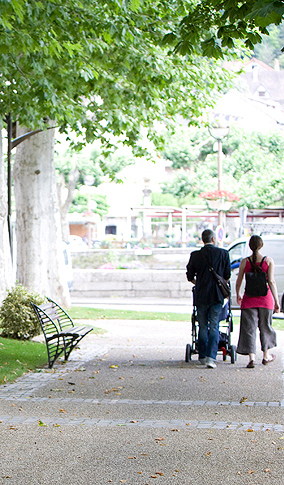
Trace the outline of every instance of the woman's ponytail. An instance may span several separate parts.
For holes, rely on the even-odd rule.
[[[252,267],[253,271],[262,271],[260,267],[256,264],[257,257],[257,253],[263,246],[263,241],[261,237],[257,235],[253,235],[250,239],[249,244],[250,249],[251,249],[253,254],[252,255],[251,262],[252,260]]]

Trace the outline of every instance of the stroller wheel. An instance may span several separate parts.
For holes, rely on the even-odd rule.
[[[186,362],[192,361],[191,360],[191,354],[192,352],[191,345],[189,344],[186,345],[185,361]]]
[[[230,353],[231,357],[231,363],[233,364],[235,363],[237,359],[236,347],[237,346],[233,345],[232,344]]]

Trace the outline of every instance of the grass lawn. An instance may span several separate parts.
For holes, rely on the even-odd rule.
[[[47,352],[45,343],[41,343],[28,341],[22,341],[4,338],[0,338],[0,381],[0,385],[9,381],[13,381],[18,377],[32,369],[32,371],[45,365],[47,361]]]
[[[101,309],[86,307],[78,307],[74,306],[68,310],[68,314],[74,319],[78,318],[96,320],[118,319],[119,320],[154,320],[177,321],[191,321],[191,313],[176,313],[158,312],[136,311],[123,310]],[[284,330],[284,320],[273,319],[273,327],[277,330]],[[240,318],[241,317],[233,316],[233,323],[239,326]]]
[[[33,371],[38,368],[42,368],[48,362],[46,347],[45,343],[32,342],[28,341],[19,341],[0,337],[0,385],[13,380],[30,370]],[[99,321],[108,319],[129,320],[154,320],[177,321],[186,321],[190,322],[191,315],[189,314],[137,311],[122,310],[100,309],[85,307],[73,307],[67,311],[73,319],[82,319]],[[284,320],[273,320],[273,325],[276,330],[284,330]],[[105,330],[95,326],[92,333],[101,334],[105,333]],[[239,317],[233,317],[233,323],[239,325]]]
[[[79,318],[85,319],[98,320],[112,319],[129,320],[155,320],[178,321],[190,321],[190,314],[171,313],[159,312],[135,311],[126,310],[100,309],[85,307],[78,307],[74,306],[66,312],[74,319]]]

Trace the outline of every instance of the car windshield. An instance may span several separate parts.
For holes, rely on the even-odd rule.
[[[231,264],[232,264],[235,262],[240,262],[244,255],[245,247],[245,242],[234,245],[229,251],[229,255]]]

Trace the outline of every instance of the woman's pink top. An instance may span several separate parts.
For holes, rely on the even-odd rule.
[[[250,297],[248,296],[244,293],[242,300],[241,307],[241,309],[254,308],[266,308],[271,309],[273,310],[275,305],[273,296],[268,284],[268,292],[266,296]],[[244,271],[245,274],[251,270],[251,264],[248,259],[247,259]],[[267,275],[268,269],[268,265],[265,258],[263,262],[262,267],[263,273],[264,271]],[[257,263],[258,266],[261,263]]]

